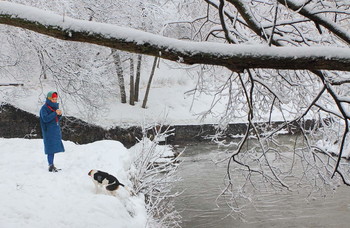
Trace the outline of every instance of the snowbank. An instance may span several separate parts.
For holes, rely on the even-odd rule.
[[[0,165],[0,199],[1,203],[0,212],[0,227],[12,228],[25,227],[45,228],[49,227],[56,228],[72,227],[76,228],[97,227],[146,227],[147,217],[143,196],[130,197],[125,189],[120,189],[118,198],[102,193],[95,194],[94,186],[87,173],[92,169],[100,169],[114,175],[127,186],[132,186],[127,176],[132,164],[131,151],[127,150],[121,143],[114,141],[100,141],[85,145],[76,145],[70,142],[64,142],[66,152],[55,155],[55,165],[63,170],[58,173],[48,173],[47,168],[47,162],[43,152],[43,144],[41,139],[32,140],[20,139],[0,139],[1,156]]]

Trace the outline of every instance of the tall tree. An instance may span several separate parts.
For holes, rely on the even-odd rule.
[[[137,62],[136,74],[135,85],[135,101],[139,101],[139,90],[141,75],[141,67],[142,59],[142,55],[138,55]]]
[[[134,62],[132,54],[129,60],[130,62],[130,99],[129,101],[130,105],[134,105],[135,103],[135,88],[134,71]]]
[[[155,71],[158,59],[158,57],[155,57],[154,60],[152,68],[148,82],[144,98],[142,106],[142,108],[146,108],[147,103],[150,90],[151,86],[151,85]]]
[[[126,95],[125,85],[124,78],[124,72],[122,67],[122,63],[120,57],[120,56],[117,50],[112,49],[112,54],[114,61],[116,69],[116,71],[118,79],[119,89],[120,89],[121,103],[125,103],[127,102]]]

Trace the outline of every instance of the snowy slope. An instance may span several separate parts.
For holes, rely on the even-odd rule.
[[[8,139],[0,139],[1,156],[0,165],[0,199],[1,203],[0,212],[0,228],[9,228],[45,228],[49,227],[56,228],[72,227],[76,228],[97,227],[145,227],[147,219],[143,196],[130,197],[125,189],[121,189],[117,198],[101,192],[95,194],[93,183],[87,173],[92,169],[101,169],[114,175],[127,186],[131,186],[128,176],[128,171],[132,165],[131,151],[127,150],[121,143],[114,141],[101,141],[86,145],[76,145],[70,142],[64,142],[67,152],[58,154],[55,158],[55,165],[63,170],[58,173],[48,173],[47,168],[47,162],[43,152],[43,145],[42,140]]]

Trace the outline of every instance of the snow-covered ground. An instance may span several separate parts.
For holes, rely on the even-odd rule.
[[[41,139],[0,139],[1,156],[0,163],[0,200],[1,204],[0,211],[0,228],[45,228],[49,227],[56,228],[72,227],[76,228],[99,227],[107,228],[117,227],[121,228],[140,227],[146,227],[147,215],[143,196],[129,196],[128,192],[122,188],[118,192],[117,198],[102,191],[95,195],[95,187],[87,173],[92,169],[100,169],[114,175],[127,186],[132,186],[129,178],[133,165],[133,160],[135,156],[135,150],[125,148],[121,143],[114,141],[100,141],[85,145],[78,145],[65,141],[66,152],[55,155],[55,163],[58,168],[62,168],[62,172],[54,173],[48,172],[46,157],[43,152],[43,143]]]
[[[16,82],[23,83],[25,86],[15,87],[0,87],[0,102],[6,102],[33,114],[38,115],[39,111],[45,100],[45,97],[48,92],[54,90],[60,93],[59,102],[64,116],[73,116],[81,119],[87,122],[93,123],[106,128],[117,126],[139,126],[143,124],[165,123],[175,125],[216,123],[220,112],[224,111],[225,104],[219,102],[209,115],[204,119],[201,118],[201,114],[207,111],[210,107],[213,100],[213,95],[198,92],[194,95],[187,91],[192,91],[196,86],[197,78],[189,76],[189,73],[184,70],[178,69],[173,69],[167,65],[169,61],[161,61],[160,66],[156,70],[150,91],[146,109],[142,108],[142,104],[144,97],[149,74],[149,69],[145,68],[142,72],[140,91],[140,101],[133,106],[121,103],[118,94],[107,98],[100,107],[91,114],[88,106],[83,106],[71,97],[63,92],[52,79],[40,80],[35,77],[16,81],[5,78],[0,78],[0,83],[12,83]],[[114,91],[118,91],[117,85]],[[96,99],[102,99],[97,96]]]

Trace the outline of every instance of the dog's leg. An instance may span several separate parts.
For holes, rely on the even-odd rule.
[[[94,181],[95,189],[95,194],[97,194],[99,189],[99,184]]]
[[[116,190],[114,191],[110,191],[111,195],[115,197],[117,197],[117,191]]]
[[[105,187],[106,194],[109,195],[116,197],[117,197],[117,194],[115,190],[113,191],[109,190],[106,188]]]
[[[106,179],[104,179],[101,184],[101,188],[102,186],[103,190],[104,188],[107,194],[111,192],[107,189],[108,184],[108,180]]]

